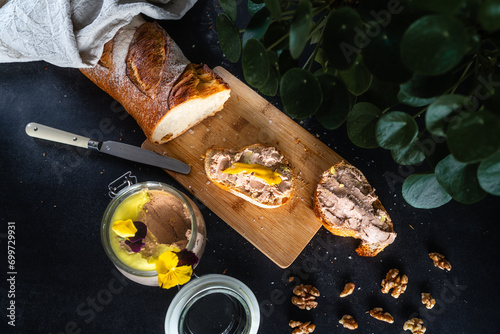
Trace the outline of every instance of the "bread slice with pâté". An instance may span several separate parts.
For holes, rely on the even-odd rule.
[[[238,150],[218,147],[211,147],[205,154],[205,169],[208,179],[222,189],[242,198],[262,208],[277,208],[289,201],[293,193],[294,181],[292,170],[287,159],[277,148],[260,144],[254,144]]]
[[[374,190],[360,170],[343,161],[322,173],[321,179],[316,188],[313,199],[313,206],[315,214],[322,222],[325,228],[335,235],[347,237],[353,237],[362,240],[356,251],[360,256],[374,257],[395,240],[396,234],[393,228],[393,224],[389,215],[376,195]]]

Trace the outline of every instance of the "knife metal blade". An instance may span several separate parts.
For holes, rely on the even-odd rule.
[[[190,173],[190,166],[176,159],[158,154],[154,152],[136,146],[112,141],[106,141],[102,142],[78,135],[32,122],[26,125],[25,131],[29,136],[88,149],[95,149],[101,152],[128,160],[162,168],[184,174]]]

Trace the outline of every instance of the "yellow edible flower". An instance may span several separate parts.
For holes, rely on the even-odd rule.
[[[112,226],[112,230],[119,236],[125,238],[132,237],[136,234],[137,230],[137,229],[134,225],[132,220],[130,219],[126,219],[128,220],[119,220],[114,222]]]
[[[182,285],[186,283],[190,280],[193,273],[193,269],[191,265],[177,266],[179,262],[179,257],[175,252],[171,251],[166,251],[160,255],[156,263],[156,270],[158,273],[158,282],[160,287],[167,289],[177,285]]]

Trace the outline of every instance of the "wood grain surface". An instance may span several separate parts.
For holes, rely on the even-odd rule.
[[[144,148],[182,160],[192,167],[190,174],[185,175],[166,171],[213,212],[239,233],[280,267],[285,268],[291,265],[322,225],[312,210],[312,195],[323,171],[342,160],[340,156],[230,73],[221,67],[213,69],[231,86],[231,96],[222,110],[175,139],[162,145],[155,145],[148,141],[142,143]],[[204,154],[212,145],[237,149],[255,143],[276,146],[288,159],[295,175],[295,190],[292,200],[281,207],[274,209],[264,209],[251,204],[236,196],[222,190],[208,180],[204,170]]]

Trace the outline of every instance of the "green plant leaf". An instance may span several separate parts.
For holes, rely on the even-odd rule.
[[[237,1],[235,0],[219,0],[219,2],[224,12],[232,21],[236,21],[237,17]]]
[[[268,57],[270,61],[271,65],[271,69],[267,81],[260,88],[259,86],[259,91],[263,94],[269,96],[275,96],[278,90],[279,78],[279,73],[277,72],[278,64],[278,55],[273,51],[268,51]]]
[[[448,147],[455,158],[459,161],[472,163],[477,162],[490,156],[500,148],[500,118],[487,111],[483,110],[478,112],[462,112],[452,118],[446,132]]]
[[[280,93],[285,112],[292,118],[301,119],[310,117],[317,111],[322,102],[321,86],[316,77],[308,71],[298,68],[292,68],[283,75],[280,81]]]
[[[481,37],[477,31],[475,30],[468,30],[467,33],[467,40],[466,55],[471,55],[477,53],[482,44]]]
[[[228,16],[224,14],[219,14],[216,21],[216,27],[220,46],[222,51],[229,61],[234,63],[238,61],[240,57],[241,53],[241,44],[239,32],[237,28]]]
[[[463,2],[462,6],[454,13],[454,15],[463,21],[467,26],[469,25],[474,26],[478,24],[477,17],[480,4],[480,1],[474,0],[462,0]]]
[[[399,111],[390,111],[381,116],[377,123],[375,132],[377,141],[380,146],[387,149],[402,149],[408,147],[413,140],[418,136],[418,127],[414,119],[407,113]]]
[[[265,84],[271,72],[271,67],[267,51],[260,41],[253,39],[249,39],[243,48],[242,59],[242,64],[244,76],[247,82],[254,87],[259,88]]]
[[[413,0],[412,5],[418,8],[439,13],[453,13],[459,10],[461,6],[463,6],[465,2],[464,0],[441,0],[437,1],[433,0]]]
[[[479,77],[479,81],[481,81],[483,88],[479,90],[480,91],[475,93],[480,93],[482,97],[486,97],[483,101],[485,107],[491,112],[500,117],[500,73],[495,73],[490,75],[487,77]],[[486,89],[486,94],[484,92]]]
[[[344,70],[350,68],[361,51],[359,42],[355,40],[358,31],[362,31],[363,28],[361,19],[357,11],[351,8],[344,7],[333,11],[329,15],[324,30],[324,36],[322,46],[329,60],[329,64],[335,69]]]
[[[382,114],[381,110],[378,107],[371,103],[365,102],[359,102],[354,105],[347,117],[347,130],[350,140],[356,145],[363,148],[373,148],[378,147],[378,144],[375,135],[376,124]]]
[[[271,14],[274,18],[279,19],[281,18],[281,14],[280,1],[278,0],[265,0],[266,7],[268,8]]]
[[[351,68],[343,71],[338,71],[341,78],[346,85],[348,89],[353,95],[358,96],[364,93],[369,89],[372,82],[372,75],[364,63],[361,55],[359,55]]]
[[[276,69],[280,68],[279,67],[279,57],[276,51],[269,50],[268,52],[267,50],[269,60],[272,67],[273,67]]]
[[[408,24],[394,19],[388,24],[383,24],[373,21],[367,22],[364,35],[366,47],[362,51],[365,63],[373,75],[383,81],[398,83],[402,83],[407,81],[411,78],[412,72],[402,63],[400,52],[400,43],[404,32]]]
[[[268,9],[264,7],[253,16],[250,20],[242,36],[242,46],[244,47],[247,41],[251,39],[255,39],[259,40],[263,37],[267,30],[270,24],[271,20],[270,13]]]
[[[256,1],[248,0],[247,5],[249,12],[252,16],[266,6],[263,0],[261,1]]]
[[[316,119],[327,129],[333,130],[341,126],[346,120],[350,107],[350,102],[349,93],[343,82],[332,74],[326,73],[322,73],[316,76],[321,86],[323,101],[315,115]]]
[[[283,49],[287,47],[289,43],[289,38],[287,34],[290,28],[290,25],[288,21],[273,21],[269,26],[263,37],[262,41],[265,47],[269,48],[273,46],[272,50],[279,50]],[[287,37],[283,38],[285,36]]]
[[[452,197],[454,199],[463,204],[470,204],[480,200],[486,196],[486,192],[480,187],[477,176],[478,164],[467,164],[458,161],[450,154],[438,163],[435,169],[436,178],[440,184]]]
[[[429,76],[415,73],[410,80],[401,85],[400,88],[407,96],[410,96],[423,99],[436,97],[446,92],[449,88],[454,82],[453,74],[447,73],[442,75],[434,76]]]
[[[447,72],[460,62],[467,49],[467,39],[465,27],[461,21],[452,16],[439,14],[424,16],[413,23],[406,31],[401,42],[401,52],[403,63],[410,69],[416,72],[429,75],[438,75]]]
[[[435,100],[435,97],[429,98],[422,98],[413,96],[409,94],[409,93],[404,86],[405,85],[401,85],[399,91],[397,95],[398,101],[409,106],[416,107],[422,107],[427,105],[431,103]]]
[[[431,103],[427,110],[425,115],[426,127],[429,132],[435,135],[444,137],[446,136],[445,132],[447,125],[450,120],[450,115],[454,112],[458,110],[463,109],[468,100],[465,96],[459,95],[445,95],[438,97],[435,101]]]
[[[489,193],[500,197],[500,150],[494,154],[481,162],[478,168],[478,180],[482,188]]]
[[[326,54],[322,48],[320,47],[317,52],[314,60],[319,64],[320,64],[323,70],[326,71],[328,70],[328,60]]]
[[[302,0],[298,5],[290,25],[290,29],[289,46],[290,52],[293,58],[297,59],[302,52],[308,41],[312,23],[312,7],[310,1],[306,0]]]
[[[478,12],[478,20],[481,24],[484,29],[491,32],[496,31],[500,29],[500,0],[484,0],[481,5]]]
[[[415,165],[425,160],[426,157],[424,153],[421,148],[421,144],[419,143],[419,139],[417,136],[408,146],[399,148],[393,149],[391,151],[392,156],[395,162],[401,165]]]
[[[435,174],[413,174],[406,178],[402,187],[402,195],[406,202],[415,208],[426,209],[430,209],[439,207],[449,202],[452,198],[437,181]]]

